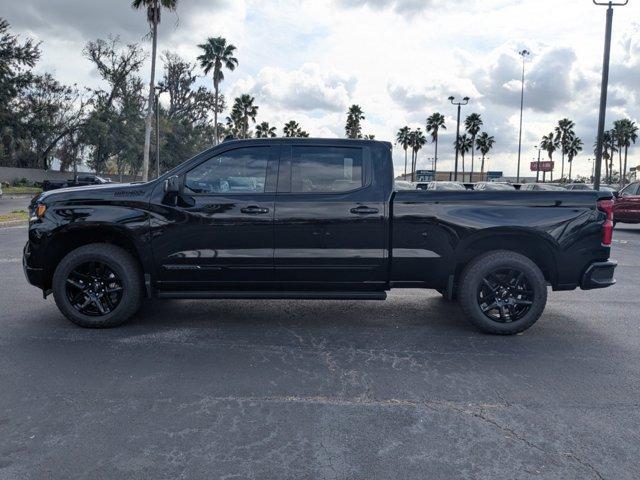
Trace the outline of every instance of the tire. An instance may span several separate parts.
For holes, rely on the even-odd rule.
[[[143,283],[140,269],[135,259],[125,250],[114,245],[97,243],[83,246],[71,251],[61,261],[54,272],[52,285],[54,298],[59,310],[73,323],[86,328],[107,328],[121,325],[134,315],[140,307],[143,296]],[[86,265],[103,265],[101,272],[104,278],[110,277],[102,285],[102,292],[98,287],[96,292],[87,288],[87,282],[76,278],[88,278],[85,274],[76,273]],[[79,311],[77,304],[88,301],[90,295],[95,295],[87,308],[101,309],[94,312]],[[84,295],[74,307],[73,299]],[[114,293],[104,293],[111,286]],[[107,305],[107,313],[101,313]],[[78,280],[84,288],[79,288]],[[90,290],[90,294],[83,293]]]
[[[512,335],[525,331],[539,319],[546,305],[547,297],[547,285],[543,274],[536,264],[523,255],[512,251],[498,250],[484,254],[470,263],[462,273],[458,293],[459,302],[463,311],[470,322],[481,331],[489,334]],[[501,305],[488,310],[492,305]]]

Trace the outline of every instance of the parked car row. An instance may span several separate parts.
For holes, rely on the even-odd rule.
[[[594,185],[583,183],[556,184],[548,183],[535,183],[515,184],[504,182],[486,182],[466,183],[455,181],[443,181],[417,182],[400,181],[396,180],[396,190],[425,190],[448,191],[463,190],[486,191],[512,191],[516,190],[525,191],[594,191]],[[600,185],[599,192],[612,192],[615,198],[614,209],[614,222],[629,223],[640,223],[640,182],[635,182],[628,185],[618,192],[617,187],[610,185]]]

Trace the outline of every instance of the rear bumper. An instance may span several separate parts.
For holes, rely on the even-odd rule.
[[[585,290],[608,287],[616,283],[614,276],[614,272],[618,262],[612,261],[603,261],[601,262],[595,262],[589,265],[582,277],[581,283],[580,285],[581,289]]]

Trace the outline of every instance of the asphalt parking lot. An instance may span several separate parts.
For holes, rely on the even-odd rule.
[[[100,331],[79,329],[62,317],[51,298],[45,300],[23,277],[20,259],[26,227],[0,228],[0,479],[69,478],[388,479],[637,479],[640,471],[640,292],[640,227],[617,227],[612,257],[619,261],[616,287],[603,290],[552,293],[545,314],[533,328],[519,336],[505,338],[479,334],[467,324],[457,306],[444,301],[435,293],[410,290],[392,292],[386,302],[288,301],[166,301],[147,304],[133,322],[121,328]]]

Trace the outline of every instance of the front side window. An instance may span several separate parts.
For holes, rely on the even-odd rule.
[[[293,146],[292,151],[291,174],[291,193],[336,193],[345,192],[357,189],[364,185],[364,175],[362,149],[358,148],[328,147],[301,147]]]
[[[637,191],[640,184],[630,184],[622,190],[621,190],[620,194],[621,196],[628,195],[635,195]]]
[[[251,147],[237,149],[225,152],[212,158],[197,166],[186,174],[184,185],[190,192],[202,194],[233,193],[264,193],[269,153],[269,147]]]

